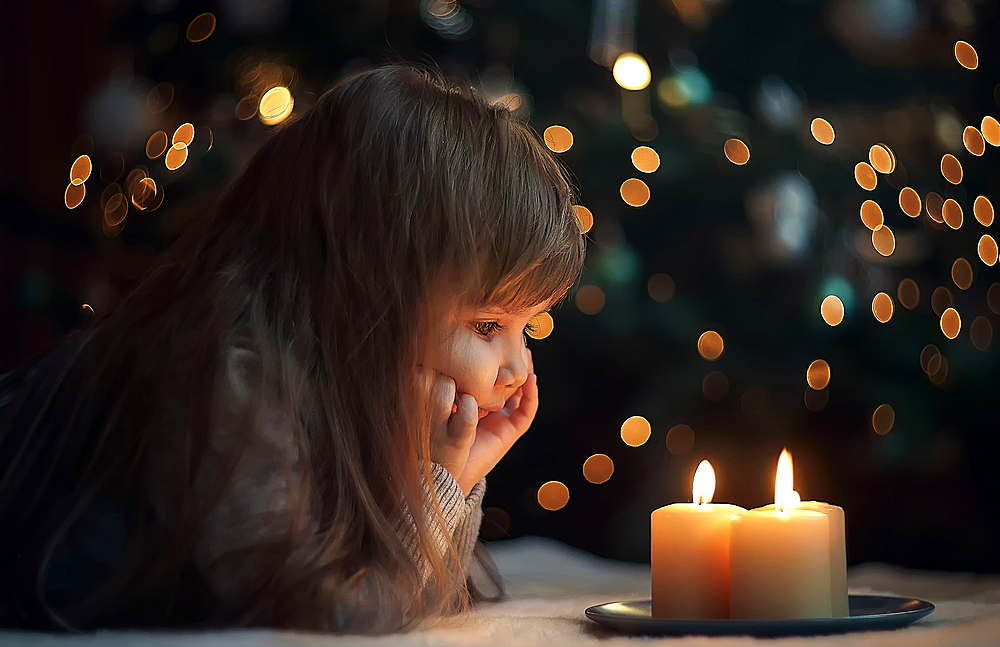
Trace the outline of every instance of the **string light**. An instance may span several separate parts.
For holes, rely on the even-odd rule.
[[[612,73],[617,83],[623,88],[629,90],[641,90],[647,87],[651,79],[649,66],[643,57],[635,53],[624,53],[618,57],[613,66]]]
[[[705,359],[710,361],[714,361],[720,358],[724,351],[724,341],[720,334],[715,331],[709,330],[701,334],[697,342],[697,348],[700,355]]]
[[[750,150],[746,143],[737,138],[729,138],[724,145],[724,153],[728,160],[734,164],[739,165],[744,165],[748,163],[750,159]]]
[[[824,145],[831,145],[835,140],[835,131],[831,124],[823,118],[817,117],[812,120],[810,128],[812,135],[816,141]]]
[[[553,125],[546,128],[543,133],[543,139],[547,147],[555,153],[563,153],[569,150],[572,146],[574,142],[574,138],[572,132],[564,126],[558,125]]]
[[[647,442],[651,434],[651,425],[643,416],[631,416],[623,422],[620,432],[624,443],[632,447],[638,447]]]

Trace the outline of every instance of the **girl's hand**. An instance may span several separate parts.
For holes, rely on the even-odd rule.
[[[467,488],[459,478],[465,471],[471,449],[476,439],[476,428],[478,420],[478,404],[472,395],[463,393],[456,396],[456,384],[454,379],[431,369],[421,368],[421,377],[431,394],[430,404],[432,413],[431,448],[431,460],[446,468],[456,478],[467,497],[474,483]]]

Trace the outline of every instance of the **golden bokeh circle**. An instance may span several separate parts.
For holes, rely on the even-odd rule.
[[[991,235],[987,234],[981,237],[977,249],[979,257],[983,263],[989,266],[996,265],[998,258],[998,245],[995,239]]]
[[[943,209],[944,199],[937,193],[932,191],[927,194],[925,198],[925,208],[929,217],[934,221],[940,223],[944,223],[943,214]]]
[[[154,114],[160,114],[166,111],[173,102],[175,93],[173,85],[168,82],[161,82],[154,87],[149,93],[147,97],[147,108]]]
[[[970,125],[965,128],[963,134],[963,143],[966,149],[972,154],[976,156],[982,156],[985,152],[985,139],[978,129]]]
[[[940,327],[944,335],[949,339],[955,339],[959,334],[961,330],[961,317],[955,308],[949,306],[942,314],[940,320]]]
[[[945,286],[939,286],[933,290],[930,300],[932,310],[939,318],[946,309],[954,305],[954,300],[950,291]]]
[[[611,458],[605,454],[598,453],[587,458],[583,465],[583,475],[588,482],[595,484],[602,484],[608,481],[614,473],[614,464]]]
[[[975,318],[970,328],[970,338],[973,345],[977,350],[984,351],[988,350],[992,342],[993,332],[992,325],[988,318],[982,315]]]
[[[975,199],[973,207],[974,217],[984,226],[991,226],[994,219],[994,208],[991,202],[986,196],[980,195]]]
[[[528,336],[534,339],[543,339],[549,336],[554,331],[554,321],[551,315],[547,312],[543,312],[533,317],[526,332]]]
[[[556,153],[563,153],[569,150],[572,146],[574,142],[574,138],[572,132],[564,126],[558,125],[553,125],[546,128],[543,133],[543,138],[546,145],[549,149]]]
[[[566,506],[570,498],[569,491],[566,485],[558,481],[548,481],[539,487],[536,497],[540,506],[546,510],[551,511],[556,511],[561,509]]]
[[[161,130],[153,133],[147,141],[145,149],[146,154],[149,159],[157,159],[165,153],[169,145],[167,134]]]
[[[888,404],[881,404],[874,411],[872,417],[872,427],[875,432],[880,435],[888,434],[894,425],[895,419],[895,414],[893,408]]]
[[[128,200],[123,193],[116,193],[108,199],[104,209],[104,223],[109,227],[116,227],[123,222],[128,212]]]
[[[921,199],[918,193],[910,187],[904,187],[899,194],[898,202],[901,210],[909,217],[914,218],[919,216],[922,208]]]
[[[920,364],[923,371],[928,375],[932,375],[936,373],[940,370],[942,357],[940,352],[936,345],[932,344],[928,344],[921,352],[920,357]]]
[[[703,394],[709,401],[722,401],[728,393],[729,389],[729,380],[727,376],[720,371],[711,371],[703,378],[702,389]]]
[[[937,385],[943,384],[948,375],[949,364],[946,358],[942,354],[938,359],[938,369],[928,376],[931,382]]]
[[[810,363],[806,373],[806,380],[809,387],[815,390],[823,390],[829,385],[831,374],[829,365],[824,359],[817,359]]]
[[[679,424],[672,427],[668,432],[666,436],[666,445],[669,452],[675,455],[681,455],[689,453],[693,449],[695,442],[695,434],[691,427],[685,424]]]
[[[647,146],[639,146],[632,151],[631,160],[636,169],[645,173],[651,173],[657,170],[660,165],[660,159],[655,150]]]
[[[67,186],[64,192],[64,204],[69,209],[75,209],[82,203],[86,195],[86,191],[85,184],[82,182],[75,184],[71,181]]]
[[[986,116],[982,119],[980,130],[986,142],[995,147],[1000,145],[1000,123],[993,116]]]
[[[940,163],[940,168],[942,176],[950,183],[956,185],[960,184],[963,178],[963,169],[961,164],[957,158],[949,153],[943,156]]]
[[[649,277],[647,284],[647,289],[651,298],[659,302],[666,302],[673,298],[675,294],[676,288],[674,280],[668,274],[662,273],[656,273]]]
[[[868,191],[873,191],[877,186],[877,176],[875,170],[867,162],[859,162],[855,168],[855,177],[856,181],[860,187]]]
[[[964,221],[964,213],[958,202],[950,198],[945,200],[942,206],[942,216],[943,222],[951,228],[956,230],[960,228]]]
[[[886,323],[892,318],[894,311],[894,305],[890,296],[884,292],[880,292],[873,297],[872,308],[873,316],[881,323]]]
[[[204,13],[195,17],[189,24],[186,31],[186,37],[191,42],[200,42],[205,40],[211,36],[216,27],[216,17],[211,13]]]
[[[620,194],[623,200],[632,207],[640,207],[646,204],[650,198],[650,192],[649,188],[642,180],[635,178],[631,178],[624,181],[620,188]]]
[[[951,277],[956,286],[962,290],[967,290],[972,285],[973,279],[973,271],[969,262],[964,258],[959,258],[954,261],[951,270]]]
[[[182,143],[186,146],[190,146],[194,140],[195,134],[195,128],[190,122],[182,124],[176,129],[171,138],[171,145]]]
[[[645,59],[638,54],[629,52],[620,55],[613,65],[612,71],[614,79],[623,88],[629,90],[641,90],[647,87],[651,79],[651,72]]]
[[[725,345],[723,339],[719,333],[709,329],[701,334],[697,342],[697,348],[700,355],[705,359],[711,361],[715,361],[721,357],[724,352]]]
[[[869,151],[869,161],[871,166],[880,173],[885,174],[889,174],[893,172],[895,168],[895,159],[891,150],[884,144],[876,144],[871,147]]]
[[[651,425],[643,416],[632,416],[625,420],[621,426],[620,434],[624,443],[632,447],[638,447],[647,442],[651,434]]]
[[[141,210],[146,210],[154,204],[158,195],[158,188],[153,178],[145,177],[136,183],[131,195],[131,201],[134,206]]]
[[[817,142],[826,145],[831,145],[835,139],[835,132],[831,124],[823,118],[817,117],[812,120],[810,128],[812,135]]]
[[[253,96],[245,96],[237,104],[235,108],[235,115],[238,120],[245,121],[251,119],[257,114],[258,108],[258,104]]]
[[[837,326],[843,321],[845,314],[844,304],[840,298],[835,295],[829,295],[823,299],[820,308],[820,312],[823,319],[829,326]]]
[[[261,122],[267,125],[275,125],[281,122],[291,114],[294,106],[294,100],[288,88],[284,86],[277,86],[269,89],[262,95],[257,106],[257,110]]]
[[[900,303],[906,309],[911,310],[915,308],[919,305],[920,293],[919,287],[913,279],[909,278],[904,278],[899,284],[897,288],[897,296]]]
[[[172,145],[167,151],[164,159],[166,168],[171,171],[174,171],[181,167],[188,159],[188,147],[183,142],[179,142]]]
[[[592,212],[587,207],[580,205],[575,205],[574,207],[582,233],[587,233],[593,227],[594,219]]]
[[[895,237],[889,226],[883,225],[872,231],[871,235],[873,247],[881,255],[887,257],[891,255],[895,249]]]
[[[91,159],[88,155],[84,154],[76,158],[71,166],[70,175],[71,184],[81,184],[90,178],[92,171],[92,163]]]
[[[966,69],[972,70],[978,68],[978,55],[974,47],[966,41],[958,40],[954,46],[954,55],[957,62]]]
[[[750,161],[750,150],[746,143],[737,138],[729,138],[724,145],[724,153],[728,160],[734,164],[739,165],[744,165]]]
[[[585,314],[592,315],[596,315],[602,311],[606,302],[606,297],[604,291],[599,287],[595,285],[583,285],[577,291],[575,298],[575,302],[579,310]]]
[[[863,202],[860,209],[860,214],[862,222],[868,229],[873,231],[884,224],[884,215],[882,210],[878,204],[874,201],[870,199]]]
[[[826,406],[829,400],[829,390],[825,389],[819,391],[806,387],[804,395],[804,403],[807,409],[813,412],[819,412]]]
[[[993,283],[987,291],[987,305],[994,314],[1000,314],[1000,283]]]

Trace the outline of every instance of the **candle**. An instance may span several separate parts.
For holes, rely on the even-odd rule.
[[[696,471],[693,481],[693,503],[676,503],[659,508],[651,514],[652,616],[663,618],[706,619],[728,618],[729,601],[729,559],[730,527],[735,515],[747,511],[739,506],[711,503],[715,488],[715,475],[709,461],[702,461]]]
[[[730,617],[738,619],[785,619],[833,617],[830,533],[830,519],[825,513],[799,508],[800,500],[792,485],[793,481],[791,456],[785,449],[779,459],[775,487],[775,505],[773,509],[755,509],[739,515],[732,523],[730,557]]]

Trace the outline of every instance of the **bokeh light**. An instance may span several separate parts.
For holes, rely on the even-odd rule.
[[[172,172],[178,169],[188,160],[188,148],[183,142],[179,142],[172,145],[167,151],[164,159],[166,168]]]
[[[955,339],[959,334],[961,330],[961,317],[955,308],[949,306],[942,314],[940,320],[940,327],[944,335],[949,339]]]
[[[86,194],[86,189],[84,183],[75,184],[71,181],[67,186],[64,192],[64,204],[69,209],[76,209],[83,201]]]
[[[216,27],[216,17],[211,13],[204,13],[195,17],[189,24],[186,31],[186,37],[191,42],[200,42],[205,40],[211,36]]]
[[[895,249],[895,238],[893,232],[888,226],[882,225],[873,231],[871,236],[873,246],[880,255],[887,257],[891,255]]]
[[[101,167],[100,174],[101,179],[106,182],[113,182],[119,178],[124,171],[125,166],[124,162],[124,158],[121,154],[116,152],[111,154]]]
[[[655,150],[647,146],[639,146],[632,151],[631,160],[636,169],[645,173],[651,173],[657,170],[660,165],[660,159]]]
[[[594,218],[592,212],[586,207],[581,205],[577,205],[574,207],[582,232],[585,233],[589,232],[594,223]]]
[[[147,107],[152,114],[160,114],[166,111],[173,102],[175,93],[173,85],[168,82],[161,82],[155,86],[149,93],[147,97]]]
[[[919,305],[920,293],[919,287],[913,279],[909,278],[904,278],[899,284],[897,288],[897,297],[901,305],[908,310],[912,310]]]
[[[884,224],[884,217],[883,212],[879,205],[872,200],[865,200],[862,204],[860,210],[860,214],[862,222],[867,228],[873,231]]]
[[[817,142],[826,145],[831,145],[835,139],[835,132],[831,124],[823,118],[817,117],[812,120],[810,129],[812,135]]]
[[[872,306],[872,311],[874,316],[879,322],[884,323],[888,322],[892,318],[894,311],[894,305],[890,296],[884,292],[880,292],[873,297]]]
[[[987,305],[994,314],[1000,314],[1000,283],[993,283],[987,291]]]
[[[895,414],[893,408],[888,404],[881,404],[874,411],[872,417],[872,427],[875,432],[880,435],[885,435],[893,428],[895,420]]]
[[[958,63],[967,69],[976,69],[978,66],[978,56],[974,47],[966,41],[959,40],[955,43],[954,50],[954,55]]]
[[[629,90],[641,90],[647,87],[651,79],[650,69],[645,59],[636,53],[624,53],[618,57],[613,66],[612,72],[615,80],[622,88]]]
[[[940,223],[944,223],[943,210],[944,199],[937,192],[929,192],[925,198],[925,208],[929,217],[934,221]]]
[[[104,208],[104,223],[109,227],[116,227],[123,222],[128,212],[128,201],[123,193],[118,192],[111,196],[108,200]]]
[[[90,178],[92,171],[92,163],[91,159],[87,154],[78,156],[71,166],[70,175],[70,180],[72,184],[82,184]]]
[[[683,455],[688,453],[693,449],[695,442],[695,434],[691,427],[685,424],[679,424],[672,427],[668,432],[666,436],[666,447],[671,454],[678,455]]]
[[[877,176],[875,170],[867,162],[859,162],[855,168],[855,180],[860,187],[868,191],[873,191],[877,186]]]
[[[985,116],[982,121],[980,130],[986,142],[995,147],[1000,145],[1000,123],[993,116]]]
[[[807,409],[813,412],[819,412],[826,406],[829,400],[829,390],[825,389],[819,391],[806,387],[803,400]]]
[[[294,100],[288,88],[283,86],[277,86],[271,88],[261,96],[257,109],[261,122],[267,125],[275,125],[286,119],[292,112],[294,105]]]
[[[937,369],[928,375],[929,380],[936,385],[942,385],[947,378],[949,370],[949,364],[947,360],[943,355],[939,355],[936,363]]]
[[[646,204],[650,198],[650,191],[648,187],[642,180],[635,178],[630,178],[623,183],[620,188],[620,194],[623,200],[632,207],[640,207]]]
[[[982,315],[975,318],[970,328],[970,338],[973,345],[977,350],[984,351],[988,350],[992,342],[993,332],[992,325],[988,318]]]
[[[708,330],[701,334],[697,342],[697,348],[700,355],[705,359],[710,361],[714,361],[720,358],[724,351],[724,343],[723,339],[719,333],[712,330]]]
[[[167,134],[161,130],[152,134],[147,141],[145,149],[146,154],[149,159],[157,159],[165,153],[169,145]]]
[[[252,119],[258,112],[258,103],[253,96],[245,96],[237,104],[235,108],[235,115],[238,120],[245,121]]]
[[[724,145],[724,153],[728,160],[734,164],[741,165],[748,163],[750,156],[750,150],[746,143],[737,138],[729,138]]]
[[[728,393],[729,389],[729,381],[727,376],[720,371],[711,371],[704,378],[702,384],[702,391],[704,396],[711,401],[722,401]]]
[[[898,202],[901,210],[908,216],[912,218],[916,218],[920,215],[922,207],[920,196],[915,190],[909,187],[904,187],[899,194]]]
[[[973,207],[973,213],[977,220],[984,226],[991,226],[994,219],[994,209],[992,203],[986,196],[980,195],[975,199]]]
[[[978,254],[981,261],[988,266],[992,266],[996,264],[998,259],[998,246],[996,241],[991,235],[987,234],[982,236],[978,244]]]
[[[835,295],[829,295],[823,299],[820,308],[820,312],[823,319],[829,326],[837,326],[843,321],[845,313],[844,305],[841,299]]]
[[[891,174],[895,169],[895,156],[886,144],[876,144],[870,148],[869,155],[870,165],[881,174]]]
[[[964,221],[964,213],[958,202],[950,198],[944,201],[941,212],[942,214],[943,222],[951,228],[956,230],[960,228]]]
[[[171,139],[171,146],[181,142],[186,146],[190,146],[193,142],[195,135],[195,129],[192,123],[182,123],[174,132]]]
[[[806,380],[809,387],[814,390],[822,390],[826,388],[830,382],[831,374],[830,368],[828,362],[822,359],[817,359],[810,363],[806,373]]]
[[[651,433],[651,425],[643,416],[632,416],[625,420],[621,426],[621,437],[624,443],[632,447],[639,447],[648,441]]]
[[[978,129],[973,126],[967,126],[963,133],[963,143],[966,149],[975,156],[982,156],[985,152],[985,141],[983,136]]]
[[[532,318],[526,333],[531,338],[540,340],[549,336],[554,329],[554,321],[551,315],[547,312],[543,312]]]
[[[546,128],[543,133],[543,139],[547,147],[555,153],[563,153],[569,150],[572,146],[574,142],[574,138],[572,132],[564,126],[558,125],[553,125]]]
[[[147,210],[154,202],[158,194],[157,186],[153,178],[146,177],[137,182],[131,195],[131,201],[134,206],[141,210]]]
[[[605,454],[593,454],[583,463],[583,474],[587,481],[594,484],[602,484],[608,481],[614,473],[614,464],[611,458]]]
[[[566,485],[558,481],[548,481],[539,487],[537,494],[537,500],[540,506],[546,510],[551,511],[556,511],[561,509],[566,506],[570,498],[569,491]]]
[[[932,309],[936,316],[940,317],[946,309],[954,305],[954,300],[950,291],[945,286],[939,286],[932,292],[930,301]]]
[[[921,351],[920,358],[920,364],[923,371],[928,375],[935,374],[940,369],[942,356],[937,346],[933,344],[929,344]]]
[[[668,274],[662,273],[658,273],[651,275],[647,282],[647,289],[651,298],[659,302],[666,302],[672,299],[675,294],[676,287],[673,279]]]
[[[606,297],[604,291],[599,287],[595,285],[583,285],[578,290],[575,296],[575,303],[579,310],[585,314],[592,315],[596,315],[602,311],[606,302]]]
[[[956,185],[961,183],[963,176],[963,171],[962,166],[958,159],[953,155],[949,153],[943,156],[941,160],[940,167],[942,176],[949,182]]]
[[[967,290],[972,285],[973,279],[973,272],[970,264],[965,258],[959,258],[954,261],[951,270],[951,277],[956,286],[963,290]]]

